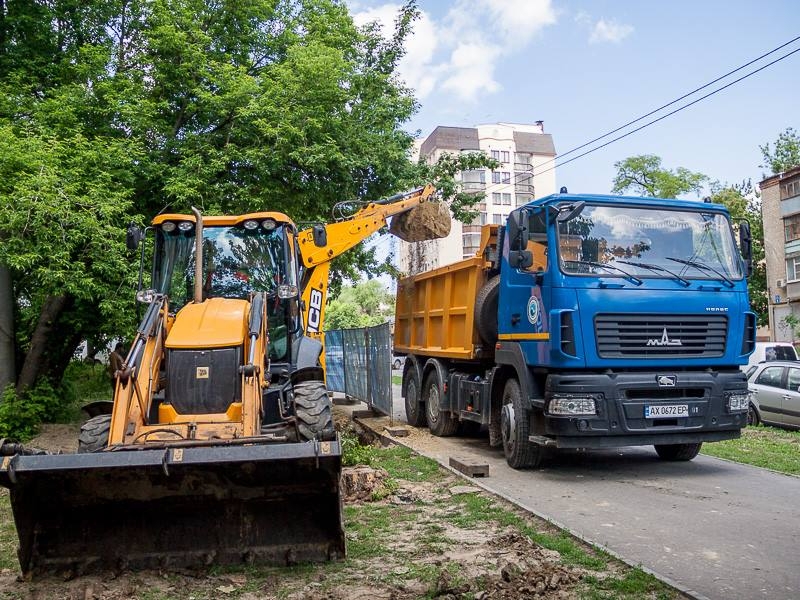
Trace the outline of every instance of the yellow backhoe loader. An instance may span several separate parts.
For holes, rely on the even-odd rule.
[[[20,545],[18,554],[23,576],[60,571],[78,574],[98,569],[163,568],[246,562],[281,564],[337,559],[345,555],[340,493],[341,447],[333,424],[329,397],[325,388],[322,332],[330,261],[384,226],[390,216],[410,227],[391,226],[396,234],[411,240],[432,239],[449,230],[449,214],[430,209],[433,188],[429,186],[364,206],[349,218],[300,231],[284,213],[262,212],[237,216],[204,216],[199,213],[158,215],[148,229],[154,234],[152,285],[136,294],[148,306],[122,368],[118,371],[111,413],[92,416],[81,429],[78,454],[37,455],[14,446],[0,468],[0,484],[9,488]],[[134,227],[128,231],[128,247],[140,247],[147,233]]]

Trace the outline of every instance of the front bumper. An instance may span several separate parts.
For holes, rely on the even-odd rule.
[[[691,443],[739,438],[741,428],[747,424],[747,411],[731,412],[727,406],[727,393],[747,393],[747,381],[739,370],[722,371],[701,371],[653,372],[618,372],[567,374],[550,374],[547,379],[543,428],[544,436],[555,440],[557,447],[578,447],[593,448],[638,445]],[[563,416],[548,414],[549,404],[553,397],[591,397],[595,399],[596,414]],[[684,417],[666,418],[645,418],[645,406],[664,405],[688,405],[688,415]],[[657,382],[667,374],[674,385],[660,386]]]

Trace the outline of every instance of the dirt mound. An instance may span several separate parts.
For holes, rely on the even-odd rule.
[[[435,201],[423,203],[407,212],[399,214],[392,219],[389,230],[394,235],[408,242],[415,242],[446,237],[450,233],[451,225],[451,219],[448,207],[442,202]]]

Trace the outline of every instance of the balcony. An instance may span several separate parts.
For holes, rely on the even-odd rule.
[[[793,300],[800,299],[800,280],[795,280],[786,282],[786,295],[788,300]]]

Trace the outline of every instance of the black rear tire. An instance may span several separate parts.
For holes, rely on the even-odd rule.
[[[696,457],[702,446],[702,442],[697,443],[678,444],[666,445],[654,445],[655,449],[660,459],[668,461],[689,461]]]
[[[406,381],[405,408],[406,417],[409,425],[416,427],[423,427],[427,425],[427,420],[424,405],[420,403],[420,384],[415,365],[409,365],[405,375]]]
[[[111,414],[102,414],[91,418],[82,425],[78,441],[78,453],[88,453],[98,451],[107,448],[110,434]]]
[[[519,383],[516,379],[511,378],[506,382],[503,393],[501,413],[501,433],[504,452],[508,465],[516,469],[539,467],[542,461],[544,449],[539,445],[529,441],[530,417],[523,407],[521,389]]]
[[[443,388],[437,370],[434,369],[427,375],[423,389],[423,397],[425,400],[425,409],[429,429],[433,435],[441,437],[451,436],[457,432],[459,422],[448,412],[441,411],[439,405],[439,401],[443,392]]]
[[[298,432],[302,441],[318,440],[327,441],[335,439],[335,430],[332,418],[332,411],[331,402],[324,382],[311,380],[298,383],[293,387],[295,413]]]
[[[496,343],[498,334],[498,325],[497,320],[500,277],[496,276],[487,281],[487,282],[478,292],[475,302],[475,312],[474,316],[476,328],[481,339],[487,345],[492,346]]]

